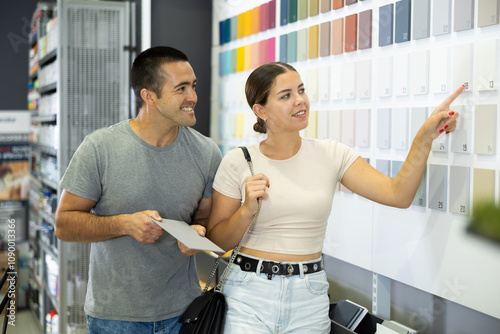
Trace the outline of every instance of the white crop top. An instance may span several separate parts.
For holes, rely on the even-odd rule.
[[[344,144],[331,140],[319,140],[307,138],[302,138],[302,145],[297,154],[291,158],[284,160],[272,160],[261,154],[258,143],[248,147],[252,160],[255,174],[262,173],[268,177],[270,186],[267,190],[268,196],[262,203],[258,218],[244,245],[248,248],[269,252],[299,255],[308,255],[322,251],[328,219],[330,214],[335,191],[338,183],[347,169],[360,155]],[[252,175],[240,147],[227,152],[221,163],[215,177],[213,188],[223,195],[244,201],[245,191],[245,180]]]

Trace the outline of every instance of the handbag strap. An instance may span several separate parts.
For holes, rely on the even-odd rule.
[[[261,202],[258,198],[258,205],[256,213],[254,214],[250,223],[241,240],[237,246],[233,250],[232,255],[227,266],[222,274],[219,282],[215,288],[215,291],[222,292],[222,286],[224,283],[230,270],[230,268],[236,257],[239,251],[249,232],[253,226],[255,222],[257,216],[260,210]],[[221,258],[222,257],[218,256],[215,263],[211,273],[203,290],[203,293],[207,291],[214,276],[218,267]],[[244,146],[240,146],[247,161],[252,177],[254,174],[252,160],[247,148]]]

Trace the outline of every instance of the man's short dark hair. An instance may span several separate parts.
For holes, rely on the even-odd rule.
[[[181,51],[171,47],[165,46],[156,46],[148,49],[139,54],[135,59],[132,66],[130,77],[131,85],[135,95],[137,108],[140,109],[144,102],[141,96],[141,90],[145,88],[156,93],[159,99],[161,96],[161,91],[166,79],[165,73],[161,70],[161,66],[166,63],[183,61],[188,62],[188,56]]]

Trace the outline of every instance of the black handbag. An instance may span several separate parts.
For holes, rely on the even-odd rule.
[[[253,225],[260,210],[260,200],[258,200],[258,206],[257,211],[254,215],[250,224],[237,247],[233,251],[228,265],[221,276],[220,280],[216,287],[209,290],[208,289],[217,269],[221,257],[218,255],[211,273],[208,278],[205,286],[202,295],[194,299],[180,318],[179,321],[182,325],[179,334],[222,334],[224,329],[224,324],[227,308],[226,300],[222,292],[222,287],[229,272],[231,265],[234,261],[245,238]],[[250,168],[251,174],[254,175],[251,158],[246,147],[242,146],[241,148],[248,163]]]

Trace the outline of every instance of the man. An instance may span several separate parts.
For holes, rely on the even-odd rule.
[[[56,215],[56,236],[64,241],[91,242],[89,278],[85,307],[89,333],[175,333],[179,330],[178,318],[193,299],[201,293],[193,256],[196,252],[177,241],[151,220],[165,218],[186,221],[203,236],[211,207],[212,185],[214,176],[222,156],[215,143],[191,128],[196,122],[194,110],[197,100],[196,87],[197,79],[186,55],[180,51],[169,47],[154,47],[143,52],[135,59],[131,72],[131,83],[140,110],[137,117],[94,132],[85,138],[72,159],[61,181],[62,193]]]

